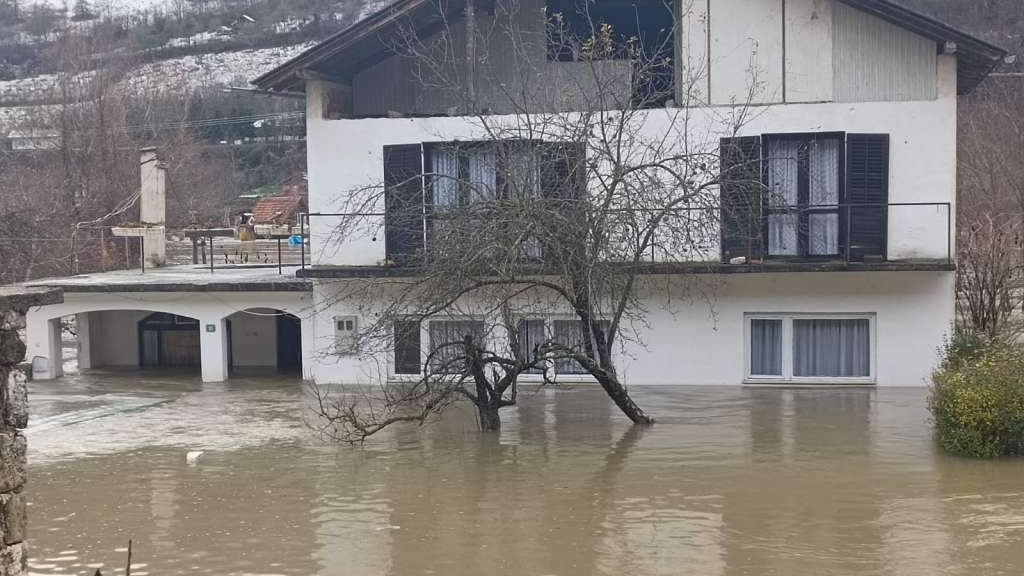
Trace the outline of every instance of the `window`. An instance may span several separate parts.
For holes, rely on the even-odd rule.
[[[394,351],[394,374],[399,375],[419,375],[421,370],[420,322],[407,320],[397,320],[393,325]]]
[[[358,317],[354,316],[339,316],[334,318],[335,326],[335,353],[343,355],[349,355],[358,353],[358,340],[357,336],[358,328]]]
[[[503,142],[473,142],[463,143],[451,142],[426,145],[427,169],[431,175],[430,196],[435,210],[442,210],[446,207],[464,206],[474,202],[483,202],[514,196],[530,198],[539,196],[539,160],[531,143],[522,141]]]
[[[479,320],[431,320],[429,327],[431,358],[431,370],[440,374],[459,374],[464,372],[467,368],[465,364],[466,355],[463,345],[466,336],[470,336],[478,346],[483,346],[485,329],[484,322]]]
[[[889,136],[885,134],[820,133],[816,134],[782,134],[722,138],[720,151],[721,183],[720,190],[721,256],[724,263],[740,256],[755,262],[765,257],[796,259],[803,258],[862,260],[869,258],[885,260],[886,254],[886,234],[889,206]]]
[[[784,314],[780,315],[751,315],[747,317],[747,376],[749,380],[782,381],[833,381],[869,383],[873,381],[874,317],[869,315],[809,315]]]
[[[545,319],[523,319],[518,322],[517,327],[517,334],[520,351],[521,356],[526,360],[530,360],[533,356],[537,347],[543,344],[547,339]],[[544,374],[544,366],[537,366],[526,371],[527,374]]]
[[[750,376],[755,377],[782,377],[782,319],[752,319],[750,323],[751,340],[750,345]]]
[[[589,338],[589,332],[580,320],[553,320],[553,337],[554,341],[567,347],[581,352],[585,350],[585,338]],[[555,363],[555,371],[559,374],[589,374],[575,359],[557,359]],[[596,328],[606,335],[610,327],[610,322],[602,320],[596,323]]]
[[[840,181],[842,136],[830,135],[766,136],[767,208],[767,247],[769,256],[798,256],[802,257],[835,256],[840,253],[840,213],[841,193]]]

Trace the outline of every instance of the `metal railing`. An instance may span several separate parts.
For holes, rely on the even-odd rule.
[[[902,209],[924,210],[930,208],[939,212],[939,222],[931,224],[941,228],[945,244],[944,254],[926,258],[953,264],[953,223],[952,202],[891,202],[887,203],[845,203],[826,205],[793,207],[765,206],[747,207],[748,213],[746,220],[749,224],[746,239],[750,244],[762,246],[760,263],[775,261],[838,262],[849,264],[869,259],[893,260],[890,248],[899,244],[896,240],[913,241],[910,234],[901,238],[901,230],[911,231],[914,218],[892,213]],[[660,213],[668,225],[676,218],[685,219],[695,232],[695,244],[700,245],[702,234],[708,252],[715,252],[715,257],[722,256],[721,249],[723,219],[728,217],[720,206],[679,206],[668,210],[647,210]],[[836,214],[838,228],[835,240],[838,250],[831,254],[813,255],[803,248],[810,233],[810,216],[816,214]],[[799,244],[796,254],[769,254],[769,218],[771,214],[796,216],[798,223],[794,233]],[[854,244],[856,232],[852,224],[858,210],[863,211],[884,210],[879,223],[878,242],[882,254],[861,254]],[[305,241],[302,246],[300,267],[304,269],[314,265],[312,261],[312,220],[322,218],[348,219],[363,218],[385,218],[386,214],[381,212],[351,213],[318,213],[300,214],[300,225],[309,232],[310,256],[307,260]],[[656,233],[650,248],[650,262],[661,262],[660,255],[665,253],[665,242],[659,242]],[[929,233],[919,248],[921,253],[934,252],[934,240],[941,234]],[[428,226],[424,225],[424,246],[429,247]],[[424,222],[437,216],[423,212]],[[393,254],[385,254],[385,258],[394,262]],[[889,232],[894,222],[897,228]],[[321,235],[333,236],[329,231]]]

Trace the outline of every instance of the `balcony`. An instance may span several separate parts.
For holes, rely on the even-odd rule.
[[[721,274],[811,272],[920,271],[954,271],[952,204],[947,202],[902,202],[882,204],[846,204],[760,213],[742,228],[718,207],[675,208],[666,218],[663,228],[672,231],[661,238],[656,237],[639,268],[641,274]],[[422,257],[430,253],[432,219],[425,214],[412,230],[417,257],[413,257],[401,246],[388,246],[375,264],[352,262],[353,251],[341,246],[327,246],[340,241],[332,226],[350,217],[385,219],[383,214],[363,214],[315,213],[303,216],[313,230],[309,254],[303,253],[298,277],[307,278],[414,277],[423,272]],[[743,256],[731,256],[722,246],[745,246]],[[543,254],[537,253],[536,273],[544,274]]]

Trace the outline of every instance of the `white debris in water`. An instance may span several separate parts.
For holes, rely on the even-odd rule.
[[[186,454],[186,461],[188,465],[196,465],[199,459],[204,453],[204,451],[191,451]]]

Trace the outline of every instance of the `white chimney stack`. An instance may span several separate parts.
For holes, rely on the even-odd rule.
[[[143,148],[140,152],[140,174],[141,178],[140,203],[141,223],[146,226],[164,226],[166,219],[166,179],[165,168],[158,158],[156,148]]]

